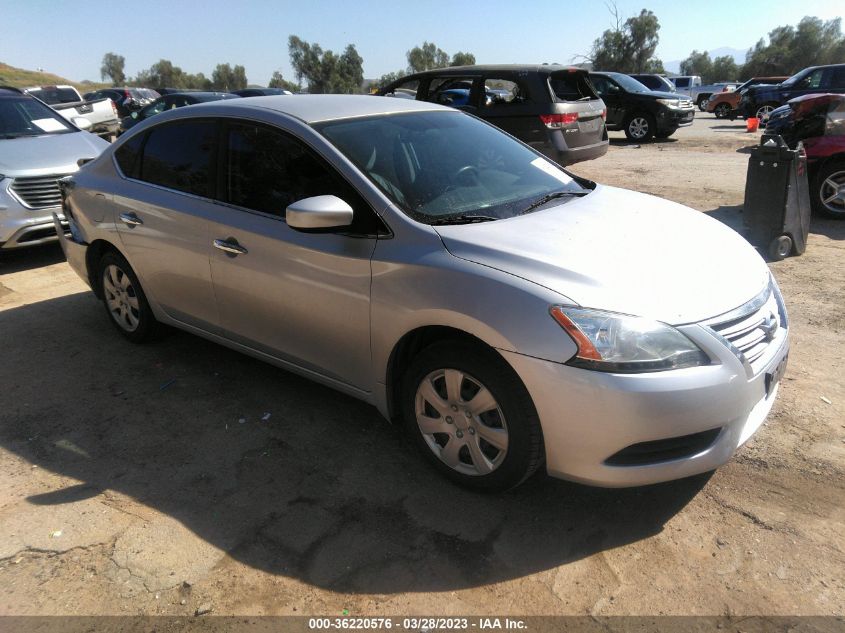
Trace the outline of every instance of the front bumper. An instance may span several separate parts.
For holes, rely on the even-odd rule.
[[[505,351],[503,355],[522,378],[536,406],[545,439],[547,471],[552,476],[604,487],[624,487],[650,484],[690,476],[715,469],[729,460],[737,449],[758,429],[771,409],[779,386],[767,387],[767,375],[773,374],[788,354],[788,329],[781,327],[762,359],[755,363],[756,371],[743,363],[712,331],[700,325],[679,327],[714,360],[709,366],[642,374],[613,374],[586,370]],[[614,465],[607,463],[610,458],[636,445],[703,433],[719,429],[706,446],[688,455],[632,465]]]
[[[0,250],[8,250],[38,245],[55,241],[57,237],[53,220],[53,213],[58,214],[60,225],[66,230],[67,224],[61,211],[61,207],[50,207],[42,209],[30,209],[24,206],[13,196],[8,191],[8,185],[4,180],[0,185]]]
[[[670,132],[682,127],[688,126],[693,124],[695,115],[695,106],[681,109],[677,108],[663,108],[659,113],[656,122],[658,132]]]

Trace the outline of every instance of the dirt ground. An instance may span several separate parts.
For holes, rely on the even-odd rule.
[[[790,310],[792,346],[789,367],[769,421],[730,463],[711,475],[640,489],[602,490],[537,476],[512,493],[496,496],[468,493],[440,479],[411,450],[400,433],[365,404],[188,334],[176,333],[154,344],[137,347],[126,342],[109,326],[103,309],[52,246],[0,258],[0,395],[0,614],[193,614],[201,607],[217,614],[465,614],[845,614],[845,282],[845,223],[814,218],[807,254],[772,265]],[[749,145],[757,141],[743,126],[699,114],[694,125],[665,142],[633,147],[616,132],[607,156],[572,169],[595,180],[671,198],[738,227]]]

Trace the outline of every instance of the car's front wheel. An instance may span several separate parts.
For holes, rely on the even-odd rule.
[[[779,106],[776,104],[769,103],[763,105],[758,108],[755,114],[756,118],[760,120],[761,125],[768,121],[769,116],[774,109]]]
[[[159,327],[136,275],[124,257],[115,252],[108,252],[100,260],[98,270],[98,278],[101,284],[104,306],[112,324],[130,341],[138,343],[149,339],[158,331]]]
[[[728,118],[730,114],[731,110],[730,106],[726,103],[722,103],[717,105],[714,111],[716,118]]]
[[[635,113],[626,120],[624,127],[624,132],[629,140],[641,142],[647,142],[654,136],[656,124],[654,119],[651,115],[643,113]]]
[[[543,445],[539,419],[531,398],[519,377],[500,355],[494,350],[456,340],[439,342],[424,349],[414,358],[405,374],[401,392],[404,423],[415,445],[439,471],[454,481],[467,487],[486,490],[505,490],[516,486],[532,474],[543,461]]]

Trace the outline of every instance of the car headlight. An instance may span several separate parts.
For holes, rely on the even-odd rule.
[[[710,364],[710,358],[685,335],[676,329],[663,323],[643,318],[590,309],[562,306],[552,306],[550,310],[551,315],[573,340],[579,351],[566,364],[593,370],[622,373],[652,372],[706,365]]]
[[[680,99],[656,99],[657,103],[664,105],[671,108],[680,108]]]

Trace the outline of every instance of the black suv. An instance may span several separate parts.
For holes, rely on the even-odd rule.
[[[119,117],[124,117],[128,116],[133,112],[152,102],[160,96],[158,93],[150,89],[143,88],[125,87],[127,88],[112,88],[102,89],[94,92],[86,93],[83,98],[86,100],[92,100],[102,98],[110,98],[115,104]]]
[[[765,122],[772,111],[776,108],[786,104],[789,100],[802,95],[817,93],[845,93],[845,64],[809,67],[797,73],[788,79],[777,85],[765,85],[750,87],[742,96],[738,108],[741,114],[746,117],[757,117]]]
[[[677,92],[676,86],[664,76],[656,74],[631,74],[629,76],[643,84],[650,90],[675,93]]]
[[[607,126],[609,130],[622,130],[630,140],[645,142],[650,140],[654,137],[662,139],[670,137],[679,127],[691,125],[694,119],[695,107],[686,95],[681,95],[676,93],[652,91],[638,81],[625,74],[612,72],[591,72],[588,77],[607,106]]]
[[[379,95],[428,101],[451,106],[475,115],[511,134],[562,165],[566,165],[599,157],[607,153],[608,141],[604,119],[606,112],[605,106],[590,83],[584,70],[554,65],[485,65],[441,68],[404,77],[377,91]]]

